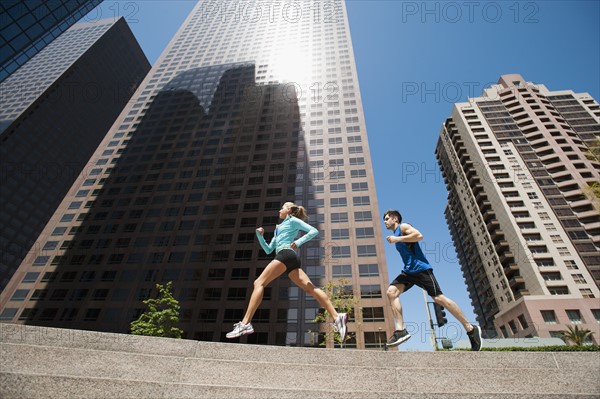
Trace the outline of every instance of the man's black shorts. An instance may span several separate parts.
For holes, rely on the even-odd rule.
[[[292,270],[293,270],[301,267],[301,263],[296,252],[291,249],[283,249],[276,255],[275,260],[282,262],[286,267],[286,271],[288,275]]]
[[[429,269],[424,271],[412,274],[405,273],[403,272],[394,279],[389,285],[393,285],[402,284],[406,286],[404,291],[408,291],[414,284],[426,290],[429,296],[434,297],[443,294],[432,271],[433,270]]]

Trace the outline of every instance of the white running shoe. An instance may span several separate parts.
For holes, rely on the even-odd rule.
[[[343,343],[344,341],[347,329],[346,326],[348,318],[348,315],[345,313],[339,313],[338,316],[334,322],[334,327],[336,331],[340,333],[341,339]]]
[[[226,334],[227,338],[231,339],[239,337],[243,335],[248,335],[254,333],[253,325],[252,327],[251,323],[245,324],[244,324],[241,321],[235,324],[234,325],[234,329],[230,332]]]

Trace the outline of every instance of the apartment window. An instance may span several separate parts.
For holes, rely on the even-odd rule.
[[[361,182],[357,183],[352,183],[352,191],[356,192],[361,191],[368,191],[368,183],[366,182]]]
[[[225,276],[225,269],[216,269],[212,268],[208,270],[207,280],[224,280]]]
[[[557,231],[557,230],[553,223],[544,223],[544,225],[547,231]]]
[[[359,276],[364,277],[366,277],[379,276],[378,265],[376,264],[359,264]]]
[[[581,274],[573,274],[572,276],[575,283],[580,284],[586,284],[586,281],[583,275]]]
[[[203,299],[207,301],[217,301],[221,299],[221,288],[206,288],[204,291],[204,297]]]
[[[339,223],[348,222],[348,214],[344,212],[342,213],[332,213],[331,216],[331,222],[334,223]]]
[[[523,314],[522,314],[518,316],[519,323],[521,324],[522,329],[526,329],[529,327],[528,323]]]
[[[540,234],[524,234],[523,236],[527,242],[532,242],[541,241],[542,239]]]
[[[529,246],[529,250],[530,250],[532,254],[547,253],[548,251],[546,246],[545,245],[541,245],[539,246]]]
[[[582,320],[580,311],[578,310],[566,310],[566,313],[572,325],[573,324],[582,324]]]
[[[35,283],[40,274],[40,272],[29,272],[23,277],[22,282],[23,283]]]
[[[577,270],[579,269],[575,261],[573,260],[566,260],[564,261],[567,268],[567,269],[572,270]]]
[[[38,309],[36,308],[24,308],[18,319],[19,320],[23,320],[32,321],[37,313]],[[1,316],[0,320],[4,320]]]
[[[591,311],[597,323],[600,324],[600,309],[591,309]]]
[[[562,243],[564,242],[559,235],[552,235],[550,236],[553,243]]]
[[[363,308],[363,321],[366,322],[375,322],[384,321],[384,318],[383,307],[367,307]]]
[[[343,207],[347,206],[347,198],[331,198],[330,201],[331,207]]]
[[[556,316],[554,311],[552,310],[543,310],[542,309],[541,314],[545,323],[548,324],[557,324]]]
[[[540,274],[542,275],[542,276],[545,281],[556,281],[563,280],[562,276],[560,272],[545,272]]]
[[[0,320],[12,320],[16,314],[18,309],[16,308],[5,308],[0,315]]]
[[[102,311],[98,308],[91,308],[87,310],[85,315],[84,317],[84,321],[96,321],[100,314],[100,311]]]
[[[346,192],[345,184],[332,184],[331,183],[330,188],[331,193],[342,192]]]
[[[380,298],[382,297],[381,286],[377,284],[373,284],[375,285],[362,285],[360,286],[361,294],[361,298]]]
[[[359,196],[357,197],[353,197],[353,205],[356,206],[362,206],[369,205],[370,203],[370,198],[367,196]]]
[[[552,258],[548,258],[546,259],[537,259],[536,262],[537,266],[540,267],[550,267],[555,266],[554,260]]]
[[[557,249],[559,253],[559,255],[564,256],[570,256],[570,253],[566,247],[557,247]]]
[[[508,322],[508,324],[510,328],[513,335],[515,335],[519,332],[518,331],[516,324],[516,323],[512,320]]]
[[[358,256],[361,257],[376,256],[376,246],[374,245],[359,245],[357,248],[358,252]]]
[[[17,289],[14,293],[10,300],[13,301],[24,301],[28,294],[29,294],[30,290],[24,289]]]
[[[249,273],[249,268],[234,268],[233,270],[232,268],[232,273],[231,280],[248,280],[250,272]]]
[[[372,228],[356,228],[356,238],[370,238],[374,237],[374,229]]]
[[[349,237],[349,229],[332,229],[331,232],[331,238],[335,240],[336,239],[348,239]]]
[[[372,219],[372,215],[370,211],[359,211],[354,213],[355,219],[355,221],[371,221]]]
[[[564,286],[559,286],[561,287],[550,287],[548,288],[551,295],[568,295],[569,293],[568,287]]]
[[[595,297],[591,289],[585,288],[587,289],[580,289],[580,294],[581,292],[582,297],[587,298],[595,298]]]
[[[242,288],[236,287],[238,288],[229,288],[228,291],[227,299],[230,300],[244,300],[246,296],[246,292],[247,290],[246,288]]]
[[[333,246],[332,249],[331,254],[332,258],[349,258],[351,255],[351,251],[350,246]]]
[[[339,278],[352,277],[352,270],[351,265],[333,265],[332,268],[332,272],[333,278]]]

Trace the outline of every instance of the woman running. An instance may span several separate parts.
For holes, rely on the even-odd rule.
[[[302,270],[297,251],[300,246],[314,237],[318,234],[318,230],[305,222],[307,216],[305,208],[290,202],[286,202],[279,211],[279,217],[284,220],[276,227],[273,239],[268,245],[263,236],[264,230],[261,226],[255,230],[260,244],[264,251],[269,254],[275,250],[277,256],[267,266],[254,283],[254,287],[247,310],[242,320],[234,325],[234,329],[226,334],[226,338],[236,338],[245,335],[253,334],[254,330],[250,322],[255,312],[262,300],[264,289],[275,279],[286,272],[291,280],[299,287],[316,299],[319,303],[334,319],[334,327],[340,334],[342,342],[344,341],[348,316],[344,313],[338,313],[325,293],[320,289],[315,287],[306,273]],[[295,240],[299,230],[306,231],[305,235]]]

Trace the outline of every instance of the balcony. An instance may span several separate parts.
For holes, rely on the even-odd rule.
[[[501,231],[495,230],[490,234],[493,242],[495,242],[498,240],[500,240],[506,242],[504,239],[505,238],[504,234]]]
[[[503,268],[503,269],[507,279],[509,279],[516,274],[518,274],[519,270],[519,267],[515,264],[510,264]]]
[[[482,191],[478,191],[475,196],[476,202],[479,204],[487,200],[488,200],[487,194],[486,193]]]
[[[481,212],[484,213],[491,211],[491,203],[490,201],[486,199],[487,200],[483,200],[480,204],[478,203]]]
[[[505,265],[506,264],[514,261],[514,255],[510,250],[499,254],[498,253],[501,264]]]
[[[578,219],[589,219],[593,220],[593,218],[598,216],[598,210],[593,209],[593,206],[592,209],[587,210],[580,212],[576,212],[578,211],[574,210]],[[588,226],[587,222],[585,226]]]
[[[509,279],[509,285],[513,288],[516,286],[526,283],[523,277],[519,275],[514,275],[513,277]]]
[[[497,229],[501,228],[498,221],[494,219],[495,220],[491,220],[485,224],[487,229],[490,234]],[[486,220],[484,216],[484,221]]]
[[[503,239],[499,241],[497,242],[499,243],[495,244],[495,249],[497,253],[501,253],[507,250],[509,250],[509,245],[507,241]]]
[[[529,291],[523,286],[522,288],[515,291],[513,291],[513,292],[515,299],[518,299],[522,297],[530,295]]]

